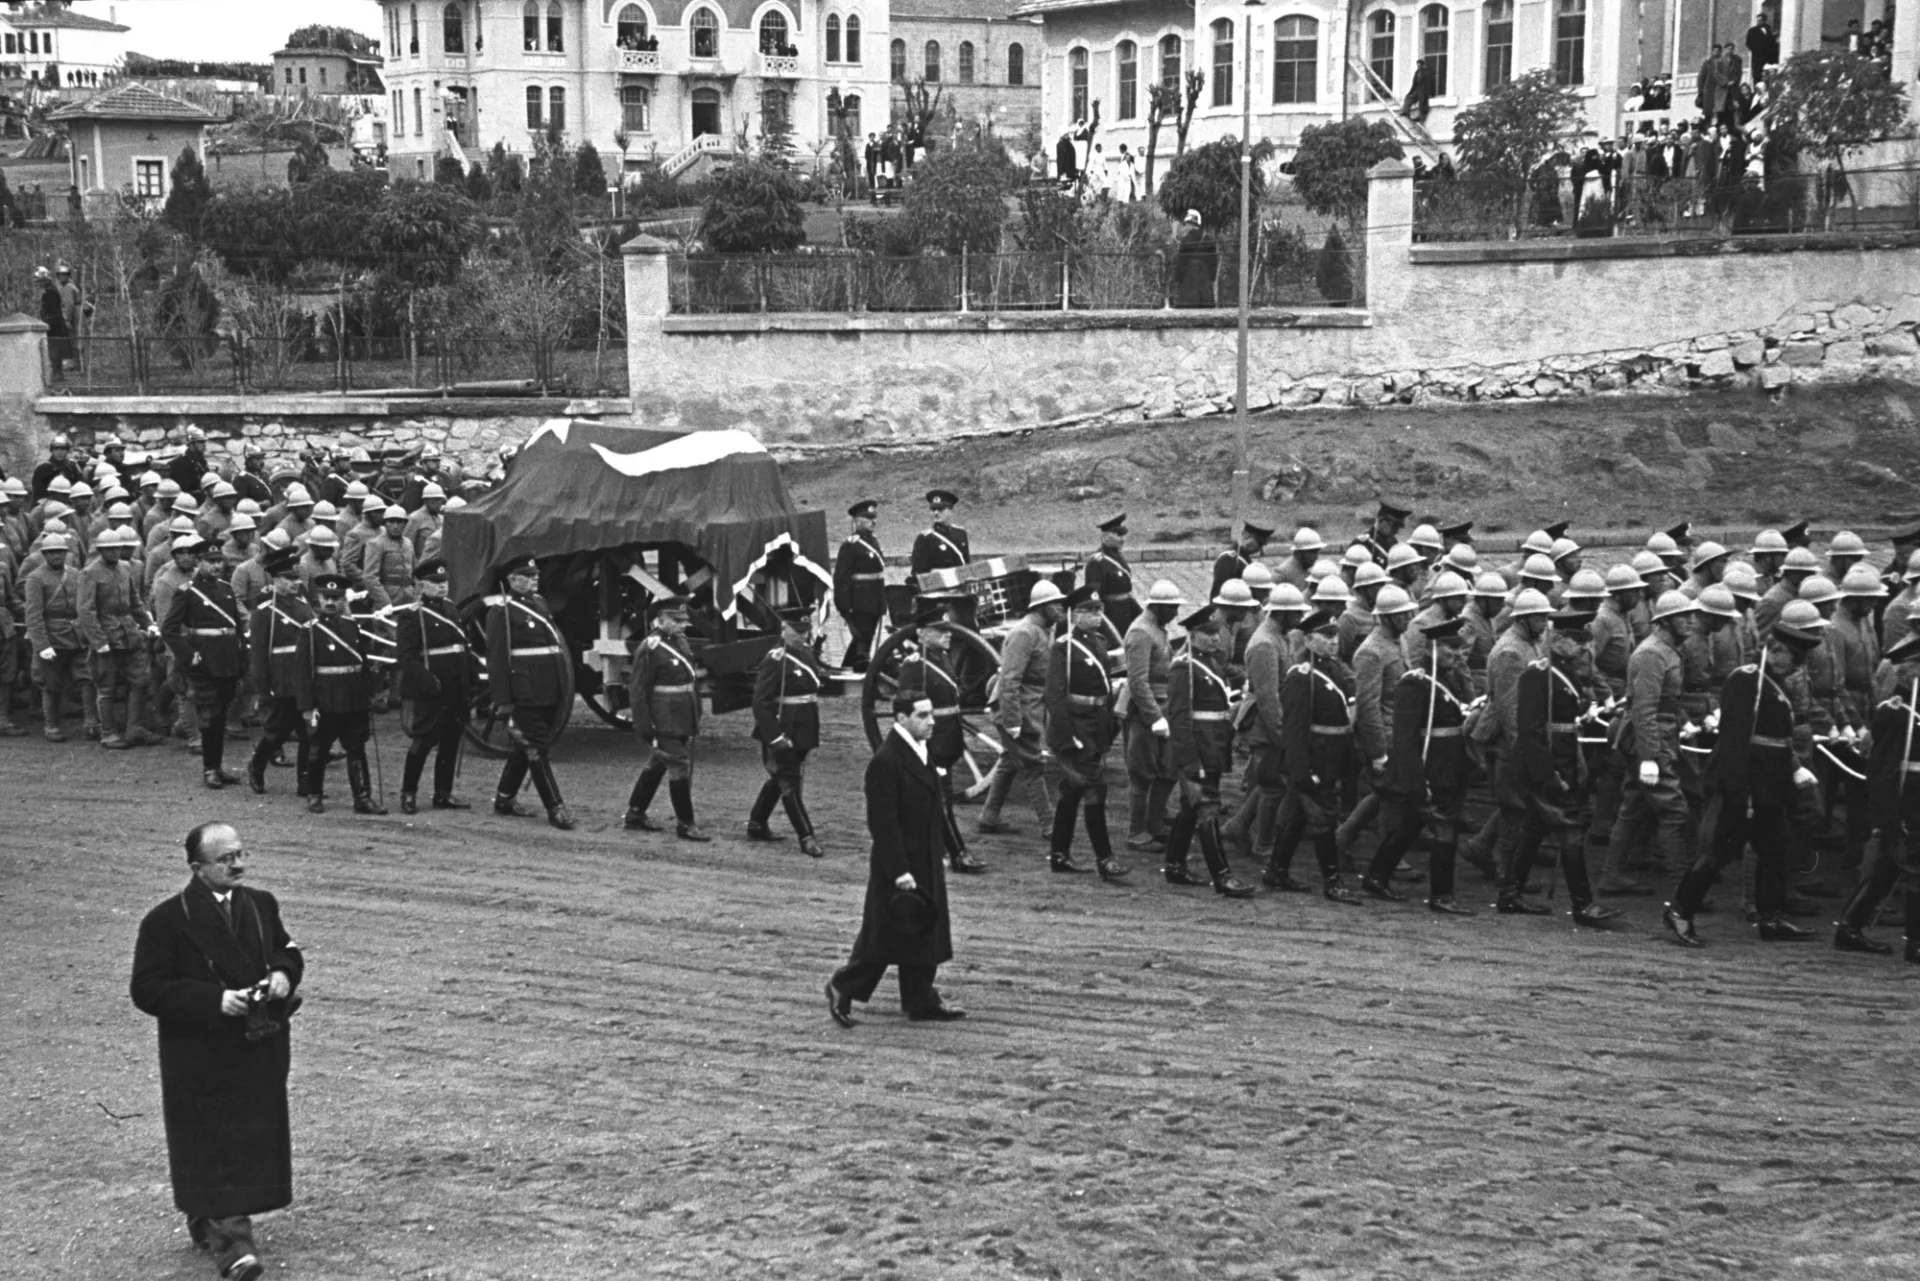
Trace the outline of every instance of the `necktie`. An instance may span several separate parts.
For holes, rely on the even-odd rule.
[[[233,922],[230,896],[226,898],[216,898],[216,903],[229,929],[232,930]]]

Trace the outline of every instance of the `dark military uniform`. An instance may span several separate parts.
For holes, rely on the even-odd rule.
[[[1209,599],[1219,596],[1220,588],[1227,582],[1242,577],[1250,562],[1236,546],[1226,550],[1216,557],[1213,567],[1209,595]]]
[[[309,651],[309,627],[315,612],[299,594],[274,592],[261,601],[250,616],[250,676],[264,713],[262,733],[249,764],[249,782],[256,793],[265,792],[265,769],[275,760],[289,738],[297,740],[296,778],[297,796],[309,796],[310,735],[301,707],[311,678],[312,662]]]
[[[508,589],[488,615],[486,667],[490,699],[497,714],[509,717],[515,745],[496,786],[495,812],[525,814],[516,804],[517,793],[529,776],[552,820],[564,804],[548,758],[557,726],[561,723],[570,654],[544,600],[535,592],[522,596]]]
[[[1531,662],[1520,672],[1516,693],[1515,750],[1501,760],[1507,775],[1504,785],[1524,801],[1527,813],[1520,841],[1502,871],[1501,894],[1503,900],[1525,896],[1532,865],[1550,825],[1571,822],[1566,813],[1579,805],[1584,767],[1578,722],[1585,709],[1586,697],[1562,668],[1552,637],[1546,638],[1547,654]],[[1584,853],[1584,842],[1561,835],[1559,861],[1572,908],[1577,914],[1594,900]]]
[[[1341,781],[1354,766],[1352,699],[1319,658],[1311,656],[1288,671],[1281,687],[1281,748],[1288,789],[1280,808],[1269,878],[1286,881],[1295,851],[1303,838],[1311,838],[1320,872],[1329,891],[1339,887],[1340,875],[1335,833]]]
[[[302,690],[301,711],[318,713],[311,741],[308,777],[308,806],[315,813],[323,810],[325,773],[329,753],[337,741],[343,749],[356,812],[385,812],[375,805],[366,747],[372,731],[371,720],[374,688],[381,678],[370,646],[355,619],[345,613],[334,617],[315,615],[308,633],[309,680]]]
[[[1445,825],[1446,834],[1433,849],[1429,863],[1429,889],[1434,900],[1450,898],[1454,891],[1456,854],[1464,819],[1463,810],[1470,770],[1464,733],[1465,703],[1471,698],[1465,667],[1436,676],[1432,670],[1413,669],[1402,673],[1392,693],[1393,713],[1389,762],[1379,786],[1383,836],[1369,872],[1382,886],[1421,835],[1427,809]]]
[[[1112,684],[1115,674],[1110,669],[1105,636],[1071,629],[1050,646],[1045,702],[1047,713],[1046,740],[1061,771],[1061,793],[1055,809],[1050,848],[1056,867],[1068,864],[1077,814],[1084,807],[1088,837],[1098,862],[1115,867],[1107,824],[1106,805],[1107,789],[1106,758],[1119,728],[1113,708]]]
[[[1872,740],[1867,767],[1873,829],[1878,838],[1845,909],[1839,926],[1855,936],[1871,923],[1883,903],[1904,876],[1907,885],[1902,902],[1907,961],[1920,961],[1920,850],[1916,850],[1914,833],[1920,829],[1920,664],[1896,659],[1887,674],[1892,693],[1875,706],[1871,727]],[[1869,946],[1850,949],[1882,951],[1883,947]]]
[[[173,595],[161,632],[173,656],[175,671],[183,674],[195,708],[202,749],[203,771],[222,771],[229,708],[245,666],[242,612],[229,584],[215,574],[202,572]]]
[[[885,600],[885,561],[877,537],[870,533],[855,532],[844,541],[836,555],[833,592],[836,609],[846,621],[851,635],[842,665],[853,671],[866,671],[879,625],[887,612]]]
[[[1083,583],[1095,591],[1107,619],[1117,632],[1123,635],[1142,612],[1142,607],[1134,597],[1132,572],[1123,552],[1102,549],[1091,554],[1083,567]]]
[[[423,597],[395,608],[392,617],[397,649],[400,697],[407,702],[409,743],[401,789],[403,808],[413,804],[428,755],[435,755],[432,803],[437,808],[464,808],[452,796],[463,738],[478,685],[477,659],[468,643],[457,609],[448,599]]]
[[[1165,860],[1170,880],[1185,868],[1191,843],[1197,836],[1210,877],[1217,885],[1231,875],[1220,834],[1221,784],[1233,761],[1232,690],[1212,658],[1188,650],[1173,658],[1168,682],[1167,713],[1171,759],[1180,793],[1180,806],[1168,833]]]
[[[635,735],[650,745],[648,756],[630,794],[626,823],[631,828],[651,831],[651,824],[642,821],[662,779],[668,782],[671,803],[682,832],[696,824],[691,789],[694,764],[694,742],[698,734],[701,711],[694,660],[685,640],[656,632],[646,637],[635,650],[629,673],[628,690]]]
[[[754,738],[762,744],[763,764],[768,776],[749,813],[749,832],[765,835],[775,804],[782,806],[804,851],[818,858],[819,848],[803,796],[806,757],[819,743],[820,720],[818,702],[823,680],[816,656],[804,646],[782,646],[771,650],[758,668],[753,698]]]

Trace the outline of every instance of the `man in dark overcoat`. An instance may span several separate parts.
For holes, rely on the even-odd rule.
[[[186,1215],[192,1240],[212,1252],[218,1275],[229,1281],[253,1281],[265,1271],[256,1254],[250,1217],[291,1204],[291,1151],[287,1096],[290,1050],[288,1027],[305,965],[300,950],[286,933],[274,895],[243,885],[248,860],[235,828],[208,822],[191,831],[184,842],[193,877],[185,889],[148,912],[139,927],[129,993],[136,1007],[157,1019],[163,1111],[175,1205]]]
[[[953,957],[944,864],[951,851],[940,782],[926,753],[935,722],[933,702],[923,695],[904,694],[894,699],[894,726],[866,768],[864,791],[872,847],[862,926],[847,964],[834,973],[825,988],[831,1018],[842,1027],[852,1027],[851,1004],[869,1001],[889,965],[897,969],[902,1006],[911,1021],[950,1021],[965,1017],[965,1010],[943,1002],[934,984],[938,966]]]

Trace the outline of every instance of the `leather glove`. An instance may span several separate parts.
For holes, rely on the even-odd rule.
[[[1804,766],[1800,766],[1794,771],[1793,782],[1796,787],[1803,789],[1813,787],[1817,782],[1817,777],[1813,772]]]
[[[1660,771],[1658,763],[1653,761],[1643,761],[1639,768],[1639,783],[1645,787],[1652,787],[1658,784],[1660,776]]]
[[[1170,726],[1168,720],[1163,716],[1151,724],[1151,731],[1154,735],[1164,738],[1170,736]]]

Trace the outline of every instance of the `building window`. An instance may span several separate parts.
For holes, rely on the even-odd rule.
[[[1124,120],[1136,118],[1138,110],[1138,51],[1135,42],[1122,40],[1116,49],[1118,104],[1115,118]]]
[[[1485,40],[1484,91],[1490,91],[1512,80],[1514,7],[1513,0],[1492,0],[1485,6]]]
[[[1372,13],[1367,20],[1367,65],[1377,83],[1369,86],[1371,99],[1377,101],[1391,93],[1394,82],[1394,64],[1396,29],[1395,15],[1387,9]]]
[[[840,50],[841,24],[838,15],[828,15],[825,26],[825,60],[833,64],[841,61]]]
[[[718,45],[719,23],[713,9],[703,7],[694,13],[690,22],[692,38],[692,56],[700,58],[714,58],[718,56]]]
[[[1180,36],[1169,34],[1159,41],[1160,81],[1162,87],[1176,93],[1181,92],[1182,66],[1182,42]]]
[[[1024,46],[1017,42],[1009,45],[1007,53],[1007,83],[1011,86],[1020,86],[1024,84]]]
[[[307,84],[307,68],[301,67],[299,70],[299,83],[303,86]]]
[[[1230,106],[1233,100],[1234,51],[1234,25],[1230,19],[1220,19],[1211,24],[1213,59],[1212,106]]]
[[[1564,86],[1583,85],[1587,11],[1586,0],[1557,0],[1555,24],[1554,68],[1556,82]]]
[[[620,9],[617,25],[617,42],[621,49],[638,50],[644,49],[648,35],[648,26],[644,10],[638,4],[629,4]]]
[[[158,199],[165,196],[166,166],[163,160],[135,160],[134,166],[135,191],[139,197],[151,199]]]
[[[9,33],[5,35],[4,44],[5,53],[10,54],[16,54],[19,52],[18,43],[18,38],[15,34]]]
[[[847,137],[858,140],[862,132],[861,113],[861,100],[859,95],[851,94],[843,97],[842,104],[846,133]]]
[[[1442,4],[1431,4],[1420,10],[1421,56],[1426,60],[1431,75],[1433,96],[1444,96],[1448,93],[1449,61],[1449,10]]]
[[[539,52],[541,33],[540,10],[537,0],[526,0],[523,10],[523,39],[525,52]]]
[[[964,41],[959,45],[957,73],[960,83],[972,83],[975,78],[975,49],[973,43]]]
[[[1279,104],[1303,104],[1317,101],[1317,20],[1301,16],[1292,16],[1280,20],[1275,27],[1274,64],[1274,103]]]
[[[318,68],[319,80],[320,85],[324,88],[328,85],[328,68],[324,67]],[[75,80],[78,80],[76,75]]]
[[[558,0],[552,0],[547,9],[546,45],[548,52],[563,52],[565,47],[563,10]]]
[[[846,20],[845,59],[846,63],[855,64],[861,62],[861,50],[860,45],[861,23],[858,15],[849,15]]]
[[[759,28],[759,45],[761,53],[771,55],[784,55],[788,48],[788,28],[785,16],[777,11],[770,11],[763,16]]]
[[[549,90],[548,129],[555,133],[563,133],[567,127],[566,116],[566,92],[564,88],[555,86]]]
[[[907,78],[906,47],[904,40],[896,38],[890,44],[890,77],[894,83],[905,83]]]
[[[650,107],[648,89],[638,85],[623,85],[620,91],[623,128],[629,133],[650,133]]]
[[[410,34],[409,53],[417,56],[420,52],[419,19],[418,5],[409,5],[410,29]]]
[[[543,128],[543,117],[544,95],[543,90],[538,86],[530,86],[525,90],[527,128],[531,131],[537,131]]]
[[[448,3],[443,12],[443,51],[450,54],[461,54],[465,53],[463,13],[459,4]]]
[[[1089,104],[1089,54],[1085,48],[1073,48],[1068,55],[1070,90],[1070,105],[1069,116],[1077,124],[1087,119]]]
[[[927,83],[938,83],[941,79],[941,49],[938,42],[929,40],[926,44],[924,51],[924,78]]]
[[[415,88],[413,92],[413,104],[415,119],[415,127],[414,132],[416,136],[424,135],[424,122],[423,97],[421,89]]]
[[[294,82],[294,69],[288,66],[285,70],[285,84],[290,87]],[[10,42],[12,37],[7,37]],[[10,48],[7,52],[13,52]]]

